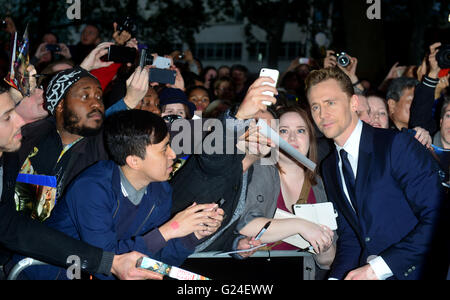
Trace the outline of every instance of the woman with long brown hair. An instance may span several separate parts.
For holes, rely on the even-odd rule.
[[[316,253],[315,258],[320,267],[326,269],[330,267],[335,255],[334,232],[326,226],[313,223],[306,220],[297,218],[285,219],[272,219],[277,208],[292,213],[294,204],[311,204],[328,202],[321,179],[316,172],[312,172],[287,154],[280,152],[278,163],[274,166],[265,166],[254,164],[253,175],[248,187],[248,192],[245,210],[237,227],[240,234],[247,237],[255,237],[261,229],[270,220],[271,224],[261,238],[261,243],[276,243],[270,246],[272,250],[298,250],[298,248],[283,242],[278,242],[292,235],[299,234],[310,243]],[[278,133],[281,137],[300,152],[311,160],[317,163],[317,148],[313,126],[306,111],[294,105],[294,107],[282,108],[276,112],[279,119]],[[271,177],[263,174],[267,172],[272,172],[273,182],[261,182]],[[269,193],[267,186],[271,186]]]

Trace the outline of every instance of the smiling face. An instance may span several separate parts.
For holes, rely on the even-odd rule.
[[[313,119],[321,132],[328,138],[333,139],[338,145],[343,146],[353,131],[358,121],[358,117],[356,113],[356,109],[358,102],[355,96],[350,97],[343,91],[338,83],[335,79],[330,79],[325,81],[321,82],[310,88],[308,98]]]
[[[16,151],[20,148],[22,139],[21,128],[25,123],[21,117],[16,113],[15,109],[15,104],[7,92],[0,94],[0,157],[3,152],[12,152]]]
[[[70,133],[82,136],[87,136],[97,134],[102,125],[104,117],[104,106],[102,100],[102,90],[98,81],[90,77],[85,77],[81,79],[71,87],[64,100],[59,105],[58,104],[56,118],[63,118],[64,129]]]
[[[196,105],[196,110],[201,111],[203,111],[207,108],[210,103],[210,98],[207,92],[202,89],[195,89],[190,92],[189,97],[189,101]]]

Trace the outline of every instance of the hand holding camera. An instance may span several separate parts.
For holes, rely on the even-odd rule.
[[[47,48],[48,50],[57,54],[61,55],[67,59],[69,59],[72,57],[69,49],[67,45],[63,43],[59,43],[61,44],[53,45],[47,45],[47,47],[50,46],[55,46],[54,49],[54,50]]]
[[[437,53],[439,52],[438,48],[443,44],[440,43],[434,43],[434,44],[430,46],[430,53],[428,57],[428,61],[430,69],[429,68],[428,76],[431,78],[436,78],[437,80],[440,69],[437,59]]]
[[[118,26],[119,26],[115,21],[113,24],[114,29],[113,38],[115,40],[116,44],[122,46],[124,45],[132,38],[132,34],[129,32],[125,30],[118,30]],[[123,25],[122,24],[121,29],[123,29]]]
[[[124,101],[128,108],[134,109],[145,96],[147,94],[149,86],[149,67],[140,68],[142,67],[137,67],[135,71],[129,78],[126,83],[127,88],[127,92]]]
[[[110,42],[106,42],[98,45],[84,60],[81,64],[80,66],[85,69],[85,70],[90,71],[97,69],[111,66],[114,62],[110,61],[102,61],[101,58],[107,54],[108,54],[108,48],[114,44]]]
[[[48,43],[43,43],[41,44],[40,44],[36,51],[36,52],[34,56],[39,60],[45,55],[50,53],[50,52],[47,48]]]
[[[171,59],[166,57],[162,57],[157,55],[149,55],[146,49],[142,49],[140,56],[140,67],[147,66],[152,66],[149,71],[149,81],[153,83],[158,83],[163,84],[174,85],[176,82],[177,73],[175,70],[171,70],[173,64]]]

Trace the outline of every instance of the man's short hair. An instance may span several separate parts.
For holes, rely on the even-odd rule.
[[[337,81],[343,92],[347,94],[350,98],[354,95],[354,90],[353,85],[349,77],[342,71],[337,67],[330,67],[312,71],[308,76],[305,81],[306,91],[306,95],[309,95],[310,90],[315,86],[320,83],[333,79]]]
[[[389,86],[386,97],[386,100],[392,99],[393,100],[397,102],[398,102],[403,95],[404,90],[406,89],[415,88],[419,82],[419,81],[413,78],[404,77],[400,77],[393,80]]]
[[[137,156],[142,159],[145,159],[147,146],[160,143],[166,138],[168,131],[165,121],[160,117],[150,112],[141,110],[129,110],[116,113],[106,119],[104,131],[105,141],[106,147],[113,161],[120,166],[126,165],[126,158],[129,156]]]

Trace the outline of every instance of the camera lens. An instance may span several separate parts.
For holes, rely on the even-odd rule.
[[[342,53],[337,54],[337,61],[339,65],[343,67],[347,67],[350,63],[350,59],[349,58],[345,52],[340,52]]]
[[[153,65],[153,56],[151,55],[147,55],[145,58],[145,65]]]
[[[153,56],[148,54],[148,50],[146,49],[142,49],[140,54],[139,65],[142,67],[150,65],[154,64],[153,63]]]
[[[450,44],[442,46],[441,46],[439,51],[436,55],[436,59],[440,68],[443,69],[449,69],[450,67]]]

